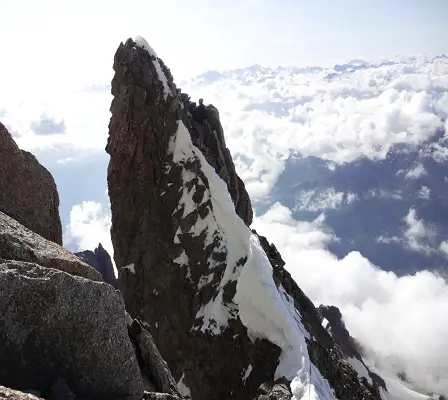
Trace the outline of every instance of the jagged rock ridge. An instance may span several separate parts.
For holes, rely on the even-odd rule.
[[[290,381],[295,378],[286,395],[299,397],[307,390],[315,390],[320,398],[332,398],[328,381],[339,399],[380,399],[380,388],[377,382],[370,383],[359,379],[355,370],[345,360],[344,354],[322,326],[320,317],[313,304],[298,287],[283,267],[284,263],[276,250],[263,238],[251,233],[244,223],[250,225],[252,214],[249,197],[236,173],[229,153],[226,148],[217,110],[212,105],[207,108],[208,121],[202,125],[193,120],[189,111],[189,98],[175,87],[170,71],[144,41],[135,42],[130,39],[118,48],[114,61],[115,76],[112,82],[112,100],[107,151],[111,157],[108,172],[108,181],[112,212],[112,238],[119,277],[128,313],[146,322],[162,355],[173,371],[174,376],[195,400],[208,399],[263,399],[285,391],[284,382],[275,380],[285,374]],[[284,369],[287,356],[299,371],[296,378]]]
[[[118,289],[118,284],[117,280],[115,276],[114,269],[111,258],[109,254],[105,248],[99,243],[98,247],[93,250],[87,250],[80,252],[74,254],[91,266],[102,275],[103,280]]]
[[[5,127],[0,121],[0,211],[10,216],[32,231],[55,243],[62,244],[62,228],[59,213],[59,198],[55,182],[50,172],[39,163],[34,155],[19,148]]]

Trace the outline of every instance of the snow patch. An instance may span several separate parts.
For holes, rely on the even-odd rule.
[[[373,384],[373,382],[366,367],[361,361],[356,358],[349,357],[346,361],[350,364],[357,373],[359,378],[364,377],[365,377],[371,386]]]
[[[212,273],[206,276],[201,276],[201,277],[198,284],[197,289],[199,290],[203,287],[212,282],[214,275],[214,273]]]
[[[191,399],[191,392],[189,388],[183,381],[185,377],[185,373],[183,373],[182,376],[177,384],[177,388],[180,394],[186,399]]]
[[[161,82],[163,86],[164,92],[164,99],[166,100],[169,94],[171,94],[171,90],[170,90],[166,76],[161,67],[156,53],[153,49],[143,37],[136,35],[133,41],[140,47],[148,52],[153,59],[153,63],[157,73],[158,77]]]
[[[183,250],[180,256],[173,260],[173,262],[182,266],[188,265],[189,261],[189,259],[185,251],[186,250]]]
[[[132,263],[127,265],[123,267],[122,268],[122,269],[127,270],[134,274],[136,273],[135,270],[135,265],[136,264]]]
[[[246,368],[248,369],[243,370],[242,376],[242,380],[244,386],[247,379],[250,375],[253,369],[251,364]]]
[[[332,336],[332,332],[330,323],[329,322],[325,317],[322,322],[322,326],[327,332],[330,336]]]

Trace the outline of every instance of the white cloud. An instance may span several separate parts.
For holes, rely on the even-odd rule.
[[[430,199],[431,189],[430,189],[426,186],[422,186],[419,191],[418,193],[418,197],[424,199]]]
[[[399,243],[410,250],[423,253],[429,256],[436,250],[427,244],[426,241],[436,236],[436,231],[434,227],[430,227],[422,220],[418,218],[414,208],[410,208],[403,220],[407,227],[404,229],[402,237],[392,236],[394,237],[388,237],[382,236],[377,239],[378,242],[389,243],[394,242]]]
[[[415,167],[406,172],[405,177],[405,179],[417,179],[425,175],[427,175],[427,172],[422,164],[417,164]]]
[[[366,193],[366,197],[369,198],[383,198],[399,200],[403,199],[403,197],[400,191],[395,191],[393,192],[375,189],[371,189]]]
[[[434,229],[426,225],[424,221],[418,219],[416,213],[415,209],[411,208],[408,213],[404,219],[407,225],[407,228],[405,232],[406,243],[409,248],[416,251],[420,251],[428,253],[432,252],[431,248],[423,242],[426,239],[435,236],[436,233]]]
[[[305,210],[314,212],[323,211],[330,209],[335,209],[345,202],[350,203],[356,199],[356,195],[352,193],[348,193],[344,200],[344,192],[337,192],[332,188],[325,190],[321,192],[310,191],[300,196],[297,201],[299,203],[297,207],[301,210]]]
[[[448,241],[443,241],[439,246],[440,251],[441,251],[447,255],[448,255]]]
[[[100,242],[113,258],[113,248],[110,235],[111,219],[110,210],[102,204],[91,201],[85,201],[72,207],[70,214],[69,222],[64,233],[64,244],[76,247],[76,251],[91,250],[95,249]]]
[[[90,150],[103,150],[106,144],[110,114],[109,109],[112,98],[110,88],[106,86],[100,90],[93,88],[86,90],[70,90],[64,87],[58,88],[53,87],[47,91],[41,91],[37,94],[29,93],[24,98],[6,97],[0,98],[0,107],[3,111],[2,122],[15,133],[15,139],[21,148],[30,151],[56,148]]]
[[[274,241],[286,262],[286,266],[300,287],[317,304],[334,304],[342,310],[349,331],[368,349],[373,361],[396,372],[405,372],[409,380],[423,390],[448,393],[448,360],[445,356],[448,351],[448,342],[444,339],[448,333],[448,286],[443,279],[427,271],[420,272],[413,276],[397,277],[394,273],[382,271],[357,252],[352,252],[342,259],[338,259],[324,248],[326,242],[335,238],[323,231],[323,216],[311,223],[295,221],[287,208],[276,203],[265,215],[255,218],[254,227],[261,234],[269,232],[269,239]],[[408,234],[412,237],[422,237],[427,234],[427,229],[420,224],[416,216],[410,211],[407,216],[409,224]]]
[[[234,157],[244,159],[236,165],[252,194],[267,195],[277,176],[282,172],[285,158],[292,151],[300,152],[305,156],[316,156],[337,162],[350,162],[363,155],[373,159],[384,158],[391,146],[397,143],[421,144],[443,126],[448,114],[448,59],[420,57],[400,58],[390,63],[377,63],[355,71],[338,73],[328,69],[265,68],[257,67],[223,73],[220,78],[209,83],[187,82],[181,86],[193,96],[202,97],[208,102],[214,103],[220,110],[228,145]],[[433,145],[433,157],[442,160],[447,157],[445,146]],[[417,169],[408,175],[425,172]]]

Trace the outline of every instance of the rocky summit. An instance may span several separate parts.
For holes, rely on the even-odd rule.
[[[79,258],[91,266],[100,273],[104,281],[116,288],[118,287],[117,280],[115,276],[114,269],[111,258],[109,254],[100,242],[98,246],[94,251],[87,250],[80,252],[75,253]]]
[[[171,369],[181,394],[191,399],[301,399],[312,393],[318,399],[386,399],[386,388],[382,379],[372,379],[358,352],[355,363],[323,325],[323,317],[289,275],[277,250],[267,239],[250,230],[253,215],[250,200],[226,147],[218,110],[212,105],[207,106],[203,121],[196,120],[189,96],[176,87],[169,70],[144,39],[137,38],[120,45],[114,59],[113,98],[106,151],[110,154],[108,183],[112,214],[112,238],[120,284],[127,310],[131,316],[144,322],[161,354]],[[358,371],[358,360],[364,369]]]

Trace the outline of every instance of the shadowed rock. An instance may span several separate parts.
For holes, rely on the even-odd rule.
[[[326,306],[320,305],[318,311],[323,320],[327,321],[325,328],[331,335],[334,342],[341,350],[344,356],[350,364],[354,360],[364,367],[369,377],[372,381],[375,388],[386,388],[386,384],[382,378],[370,370],[363,360],[361,355],[362,351],[361,345],[352,337],[346,327],[339,309],[334,306]]]
[[[82,260],[88,264],[101,274],[104,281],[112,285],[113,287],[118,288],[118,284],[117,280],[115,276],[114,270],[111,258],[109,254],[100,243],[94,251],[86,250],[82,252],[75,253],[75,255],[82,259]]]
[[[34,155],[19,148],[3,124],[0,121],[0,210],[16,220],[32,231],[51,241],[62,245],[62,228],[59,213],[59,198],[55,182],[49,171],[40,164]]]
[[[167,364],[160,354],[152,336],[147,328],[150,328],[143,322],[130,319],[128,323],[129,334],[132,339],[139,357],[142,373],[146,375],[149,379],[154,381],[153,383],[158,391],[167,394],[181,397],[176,387],[176,383]]]
[[[220,121],[218,109],[212,105],[207,106],[206,110],[207,118],[206,123],[201,124],[194,120],[188,111],[191,104],[187,95],[183,94],[180,98],[183,106],[181,109],[181,118],[185,125],[189,130],[194,145],[199,148],[210,165],[213,166],[216,172],[227,185],[228,190],[235,205],[235,210],[237,214],[248,226],[252,223],[253,213],[250,198],[245,188],[245,185],[236,172],[234,164],[229,150],[226,146],[224,132]]]

